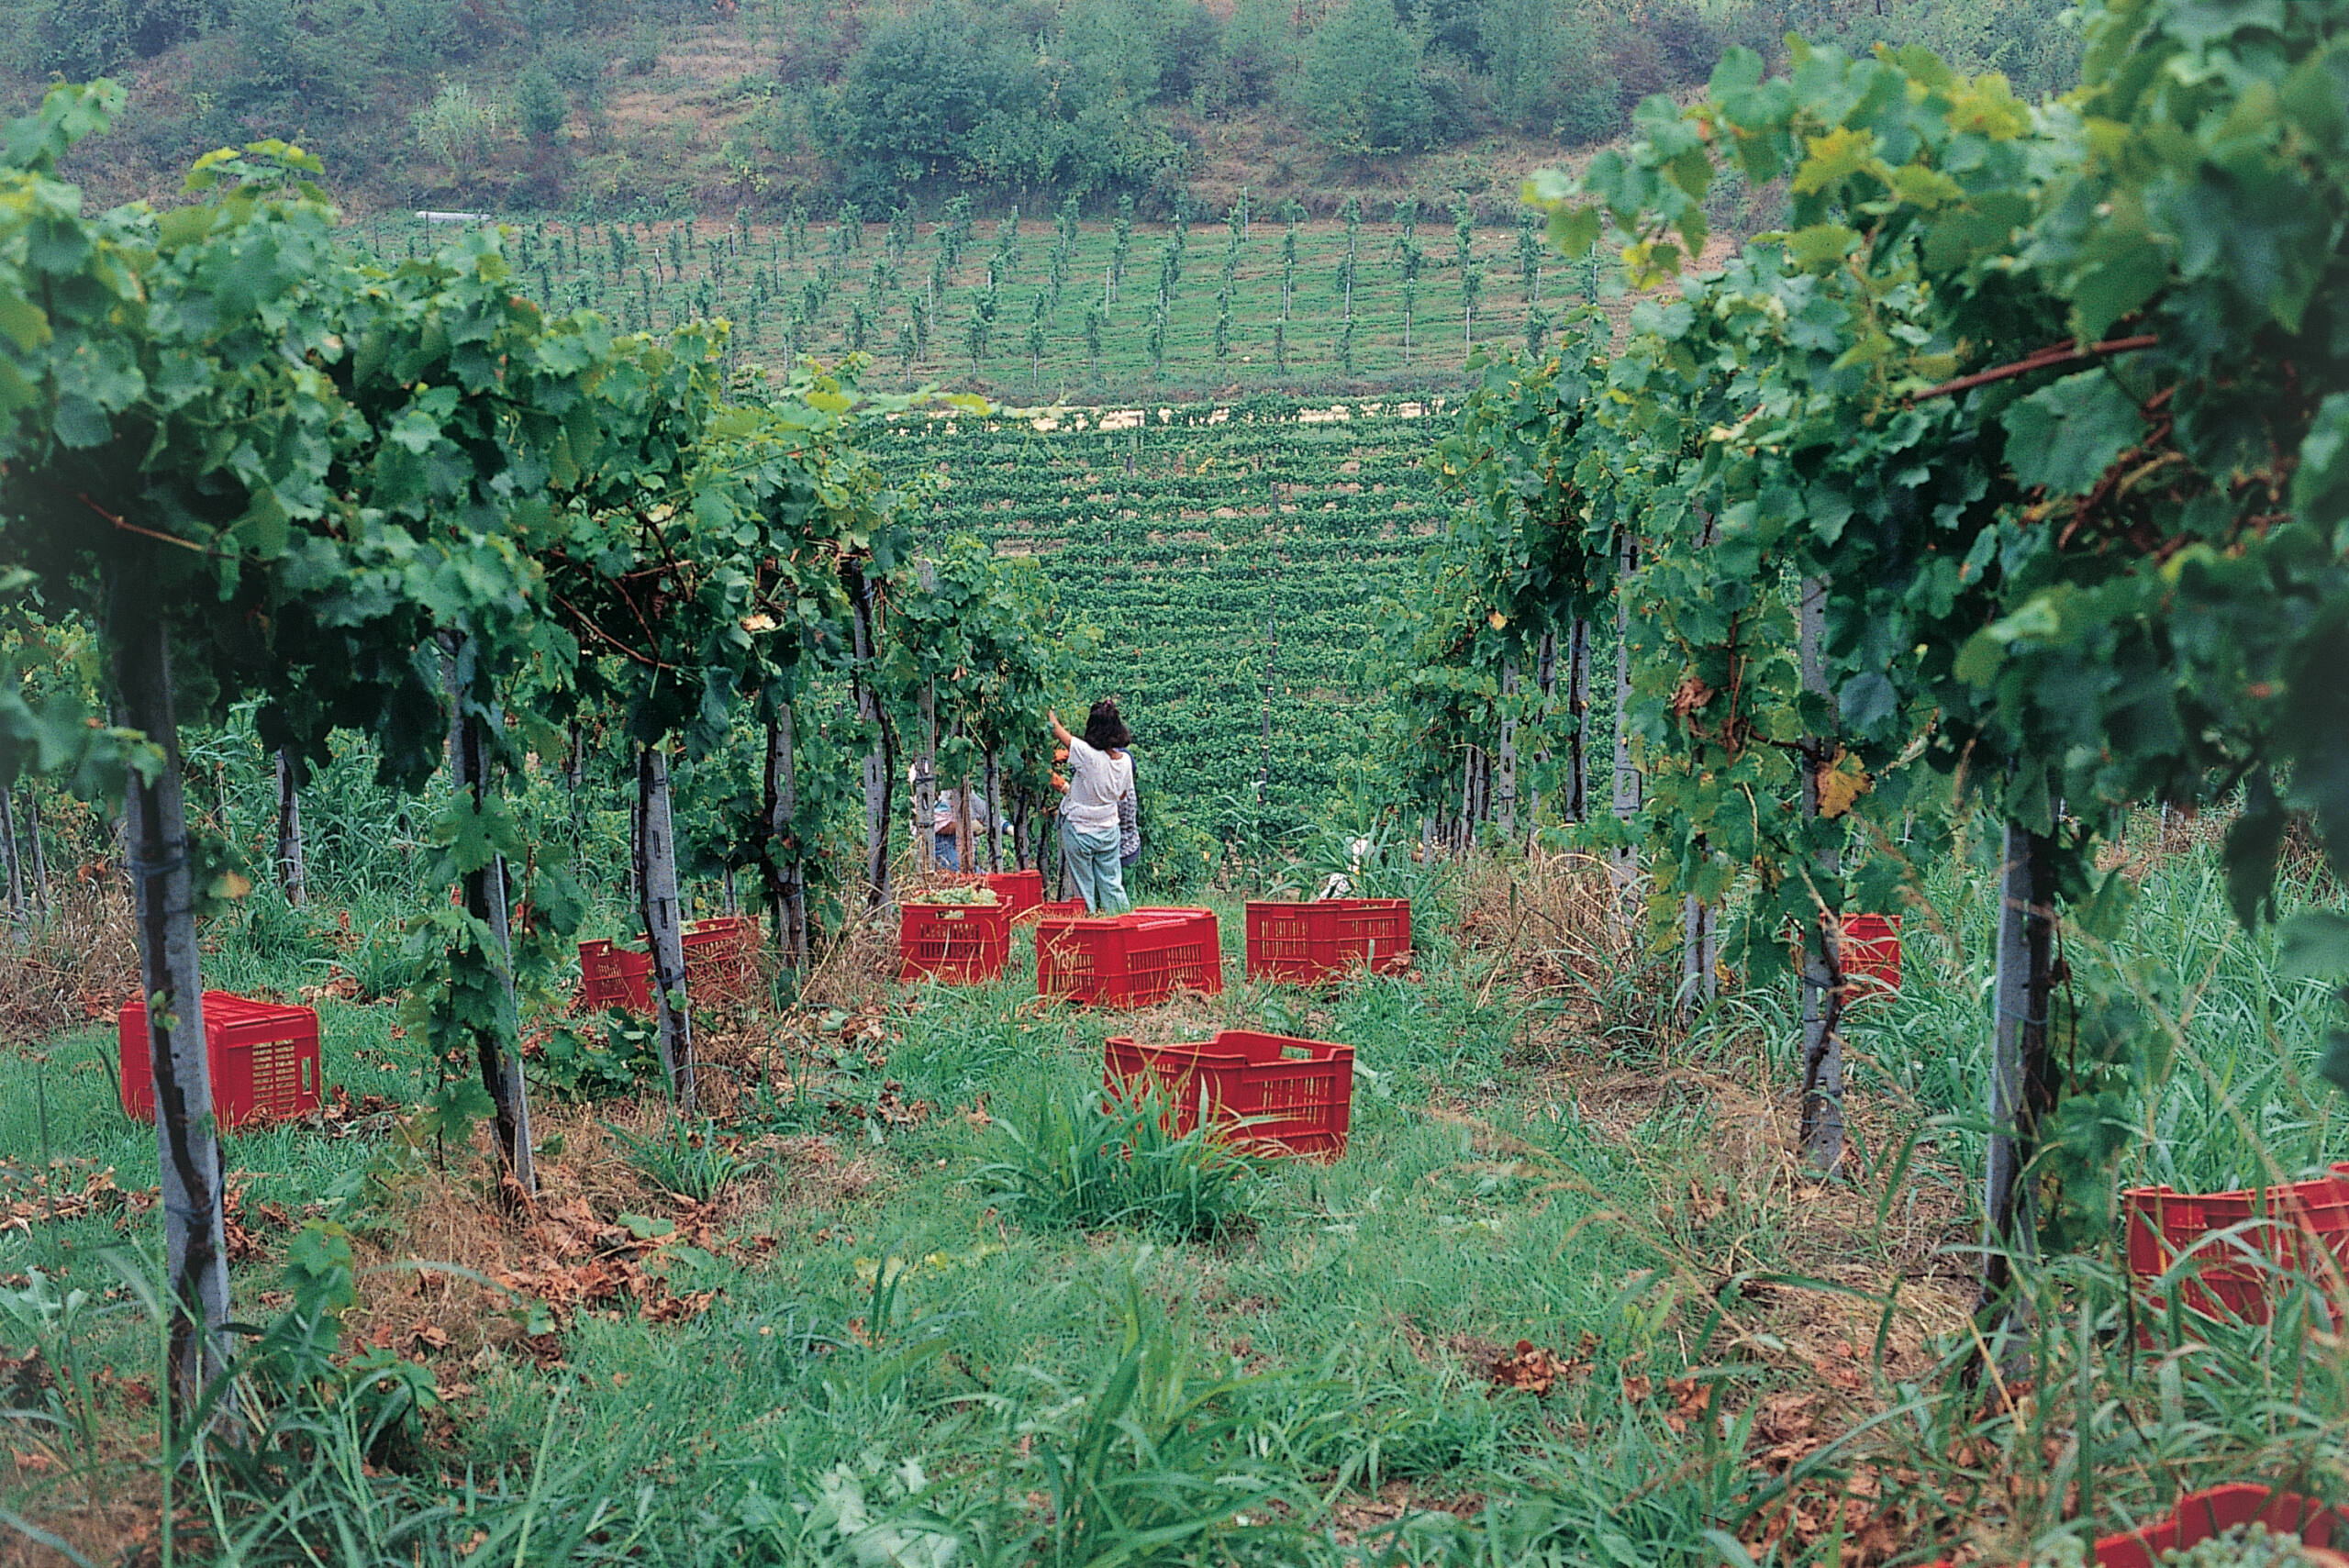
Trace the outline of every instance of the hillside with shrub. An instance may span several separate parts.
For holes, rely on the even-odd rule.
[[[781,215],[794,203],[860,205],[869,217],[969,194],[986,210],[1046,210],[1074,195],[1093,213],[1128,195],[1145,218],[1171,217],[1186,200],[1219,213],[1245,190],[1265,209],[1288,201],[1326,217],[1346,198],[1513,196],[1516,176],[1626,129],[1631,107],[1649,94],[1694,89],[1732,45],[1776,56],[1789,31],[1861,50],[1879,39],[1925,42],[1967,71],[2002,71],[2026,97],[2067,86],[2078,47],[2057,0],[1645,0],[1626,8],[1581,0],[788,0],[742,6],[730,0],[7,0],[0,91],[21,112],[50,80],[115,76],[130,89],[122,134],[78,156],[72,170],[97,196],[171,196],[190,160],[216,147],[281,136],[320,154],[335,197],[351,211],[424,207],[618,216]]]

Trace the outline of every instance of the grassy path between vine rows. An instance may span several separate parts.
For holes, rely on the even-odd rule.
[[[254,1323],[283,1308],[285,1251],[305,1217],[342,1215],[362,1268],[345,1341],[425,1367],[437,1399],[373,1441],[324,1416],[304,1429],[302,1465],[221,1462],[180,1483],[192,1555],[218,1551],[211,1523],[273,1500],[243,1560],[295,1561],[295,1534],[341,1559],[959,1562],[1719,1562],[1731,1536],[1759,1559],[1881,1562],[1967,1535],[2028,1535],[2077,1490],[2055,1428],[2061,1364],[2031,1374],[2050,1396],[1952,1393],[1966,1326],[1988,905],[1979,867],[1945,867],[1910,914],[1904,992],[1865,1007],[1854,1033],[1855,1160],[1839,1183],[1809,1181],[1789,1156],[1794,1022],[1778,989],[1733,995],[1688,1032],[1665,1021],[1668,972],[1614,936],[1592,862],[1551,860],[1422,874],[1415,973],[1312,993],[1240,981],[1241,904],[1219,895],[1230,986],[1135,1015],[1038,1007],[1025,949],[998,985],[904,991],[875,977],[882,943],[837,955],[809,1008],[704,1020],[712,1119],[699,1148],[674,1140],[657,1096],[541,1106],[545,1193],[533,1215],[500,1217],[477,1150],[420,1144],[404,1173],[384,1162],[422,1081],[391,1006],[318,996],[337,1115],[229,1140],[240,1305]],[[139,1195],[153,1183],[153,1138],[115,1108],[110,1030],[89,1023],[0,1054],[6,1405],[66,1411],[61,1429],[12,1417],[0,1452],[0,1502],[98,1562],[155,1551],[151,1330],[123,1280],[124,1250],[159,1244]],[[2343,1152],[2342,1102],[2301,1076],[2322,1022],[2321,995],[2276,979],[2272,951],[2227,926],[2206,851],[2150,859],[2130,944],[2188,978],[2185,1065],[2156,1096],[2123,1177],[2214,1185],[2243,1157],[2301,1167]],[[1224,1173],[1139,1138],[1136,1153],[1192,1184],[1144,1222],[1056,1224],[1052,1203],[1003,1196],[1007,1181],[1044,1191],[1082,1138],[1106,1033],[1181,1040],[1242,1024],[1352,1042],[1361,1063],[1346,1157]],[[2150,1509],[2170,1484],[2291,1462],[2344,1477],[2335,1345],[2298,1370],[2299,1424],[2243,1393],[2305,1348],[2251,1335],[2176,1362],[2185,1383],[2107,1348],[2093,1375],[2121,1407],[2143,1394],[2169,1448],[2099,1475],[2098,1507]],[[292,996],[328,979],[330,949],[220,929],[213,984]],[[34,1333],[42,1280],[93,1298]],[[0,1529],[0,1561],[71,1562]],[[707,1202],[661,1191],[710,1178],[733,1173]]]

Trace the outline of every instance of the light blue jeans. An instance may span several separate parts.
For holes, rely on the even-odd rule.
[[[1123,886],[1120,862],[1120,831],[1114,826],[1098,833],[1081,833],[1063,820],[1061,834],[1064,859],[1075,886],[1090,913],[1128,906],[1128,898]]]

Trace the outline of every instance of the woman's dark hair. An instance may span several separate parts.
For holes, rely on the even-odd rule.
[[[1119,714],[1114,699],[1106,698],[1096,702],[1091,707],[1082,736],[1087,745],[1098,751],[1121,750],[1131,746],[1131,737]]]

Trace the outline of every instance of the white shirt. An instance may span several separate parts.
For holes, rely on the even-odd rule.
[[[1113,755],[1092,747],[1074,734],[1068,742],[1070,784],[1062,809],[1063,818],[1072,828],[1086,834],[1118,834],[1119,828],[1119,801],[1131,794],[1133,786],[1131,760],[1124,754]]]

